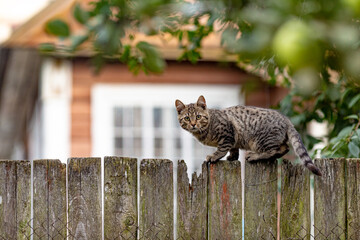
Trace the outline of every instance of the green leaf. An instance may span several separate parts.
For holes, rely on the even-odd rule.
[[[360,150],[358,146],[353,142],[350,142],[348,146],[349,151],[352,156],[355,157],[359,157]]]
[[[157,49],[152,45],[146,42],[140,41],[136,46],[144,55],[143,62],[144,66],[150,71],[155,73],[159,73],[163,72],[164,68],[165,68],[166,64],[164,60],[160,55]]]
[[[201,57],[201,54],[197,51],[195,50],[191,50],[187,52],[186,56],[189,61],[193,64],[196,64]]]
[[[47,33],[60,37],[67,37],[71,34],[70,33],[69,27],[67,23],[60,19],[54,19],[56,20],[52,20],[46,23],[45,29]]]
[[[268,81],[268,82],[271,86],[275,86],[277,81],[275,77],[271,77]]]
[[[352,98],[348,105],[350,109],[351,108],[360,100],[360,94],[358,94],[353,98]]]
[[[360,139],[360,129],[357,129],[355,132],[356,135],[359,136]]]
[[[181,31],[180,31],[178,36],[179,42],[182,42],[183,38],[183,33],[185,32]]]
[[[233,27],[227,27],[223,32],[221,36],[221,45],[226,47],[227,50],[232,52],[236,52],[238,47],[237,44],[237,37],[239,30]]]
[[[89,35],[77,35],[79,36],[75,36],[71,37],[72,43],[70,49],[70,51],[74,51],[83,43],[89,39]]]
[[[351,90],[352,89],[349,88],[345,89],[344,93],[343,91],[341,95],[341,101],[340,99],[341,103],[342,103],[347,95]]]
[[[294,116],[290,118],[292,123],[295,125],[299,125],[300,124],[306,120],[306,116],[303,112],[303,114],[301,114]]]
[[[359,120],[359,116],[355,114],[351,114],[353,115],[350,115],[344,118],[344,120],[350,119],[354,119]]]
[[[121,62],[125,63],[129,61],[131,52],[131,47],[130,45],[126,45],[123,47],[123,51],[121,56],[120,59]]]
[[[292,95],[288,94],[289,95],[286,95],[280,103],[280,108],[283,114],[288,115],[289,115],[293,112],[292,107],[293,106],[292,103]]]
[[[130,71],[134,71],[136,67],[137,69],[138,65],[138,61],[134,58],[133,58],[129,60],[127,65],[128,65]]]
[[[38,48],[39,51],[43,53],[50,53],[55,51],[56,49],[55,45],[52,43],[41,43]]]
[[[107,22],[106,24],[102,25],[96,36],[95,42],[94,45],[99,49],[105,53],[105,54],[110,55],[118,54],[118,52],[121,46],[121,42],[120,38],[124,36],[124,32],[122,27],[119,27],[112,22]]]
[[[331,99],[330,100],[334,102],[341,98],[341,94],[336,86],[331,85],[329,86],[328,87],[326,91],[327,96]]]
[[[331,150],[335,150],[338,145],[342,143],[343,142],[339,141],[337,142],[332,146]]]
[[[90,16],[88,12],[81,8],[80,4],[77,3],[74,8],[73,14],[75,18],[79,23],[84,24],[88,21],[89,17]]]
[[[340,139],[345,137],[349,135],[351,132],[353,128],[353,126],[350,126],[343,128],[338,135],[339,140]]]

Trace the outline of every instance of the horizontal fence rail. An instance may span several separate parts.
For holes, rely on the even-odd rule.
[[[133,158],[105,157],[102,165],[101,158],[70,158],[67,165],[57,160],[46,160],[24,161],[0,160],[0,239],[80,239],[152,239],[272,239],[345,239],[360,240],[360,159],[316,159],[315,163],[322,171],[323,177],[315,177],[312,181],[308,170],[300,165],[294,165],[284,160],[280,166],[277,161],[250,163],[245,163],[245,181],[242,185],[240,161],[222,161],[210,165],[203,163],[201,175],[193,174],[190,184],[185,161],[178,161],[175,169],[171,160],[155,159],[146,159],[139,161]],[[314,217],[312,222],[310,211],[311,205],[310,200],[311,184],[314,188]]]

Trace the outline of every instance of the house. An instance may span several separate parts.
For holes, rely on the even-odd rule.
[[[43,56],[41,60],[31,61],[31,59],[40,59],[38,54],[33,51],[39,43],[57,41],[57,39],[47,35],[44,30],[44,23],[55,17],[61,17],[67,20],[73,28],[79,27],[71,16],[71,12],[76,0],[56,0],[23,25],[19,27],[3,45],[0,55],[12,60],[14,54],[30,54],[27,63],[34,66],[28,68],[27,74],[20,75],[15,69],[22,70],[22,65],[16,67],[17,61],[12,63],[12,75],[18,74],[19,86],[12,91],[16,91],[16,108],[7,103],[8,96],[6,88],[1,88],[0,114],[7,122],[15,124],[14,118],[21,118],[22,130],[6,145],[7,153],[1,157],[13,157],[34,159],[45,158],[55,158],[64,161],[69,157],[75,157],[117,155],[144,158],[190,159],[201,163],[211,149],[200,145],[186,132],[180,129],[177,122],[174,105],[175,99],[181,99],[184,103],[195,102],[199,95],[204,95],[210,107],[224,107],[240,104],[268,107],[277,103],[286,92],[282,89],[269,86],[258,77],[241,70],[231,58],[227,58],[220,46],[219,36],[211,35],[204,42],[202,61],[195,65],[185,62],[179,62],[175,59],[181,53],[175,42],[164,43],[153,37],[137,36],[159,46],[160,50],[167,61],[167,68],[162,75],[150,75],[140,74],[136,76],[129,71],[126,66],[116,62],[106,64],[98,74],[94,73],[88,54],[82,53],[72,58]],[[0,74],[5,75],[3,86],[7,82],[11,85],[16,77],[11,77],[7,67],[0,68]],[[248,84],[256,85],[255,90],[245,96],[242,90]],[[25,107],[28,114],[16,115],[17,107]],[[29,72],[33,78],[31,88],[26,86]],[[31,91],[28,101],[24,99],[23,90]],[[6,127],[0,121],[0,137]],[[6,108],[15,112],[13,117],[8,116]],[[226,65],[217,62],[226,60]],[[1,140],[0,149],[5,143]],[[19,62],[22,56],[17,56]]]

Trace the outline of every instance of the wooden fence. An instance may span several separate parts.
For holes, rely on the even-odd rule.
[[[137,159],[113,157],[104,157],[104,185],[102,185],[101,158],[70,158],[67,165],[57,160],[50,160],[20,161],[0,160],[0,239],[97,239],[199,239],[310,239],[311,232],[310,201],[310,172],[301,166],[293,166],[289,163],[283,163],[280,169],[276,162],[262,162],[245,165],[245,196],[242,200],[241,166],[240,162],[221,161],[211,165],[203,164],[200,176],[193,174],[191,184],[188,179],[187,168],[183,161],[178,162],[175,174],[178,178],[175,185],[173,179],[173,164],[170,160],[148,159],[142,160],[139,166]],[[360,239],[360,159],[316,159],[316,163],[323,172],[323,177],[314,177],[314,239]],[[243,200],[245,208],[243,217],[242,206]],[[281,170],[281,185],[280,181],[278,168]],[[174,215],[174,202],[176,202],[176,213]],[[281,196],[277,189],[281,186]]]

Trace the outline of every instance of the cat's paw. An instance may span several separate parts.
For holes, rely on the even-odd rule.
[[[214,163],[218,161],[220,159],[214,158],[216,157],[212,155],[208,155],[206,158],[206,162],[210,163]]]
[[[250,162],[253,161],[257,161],[259,160],[258,156],[259,155],[253,152],[246,152],[245,160]]]

